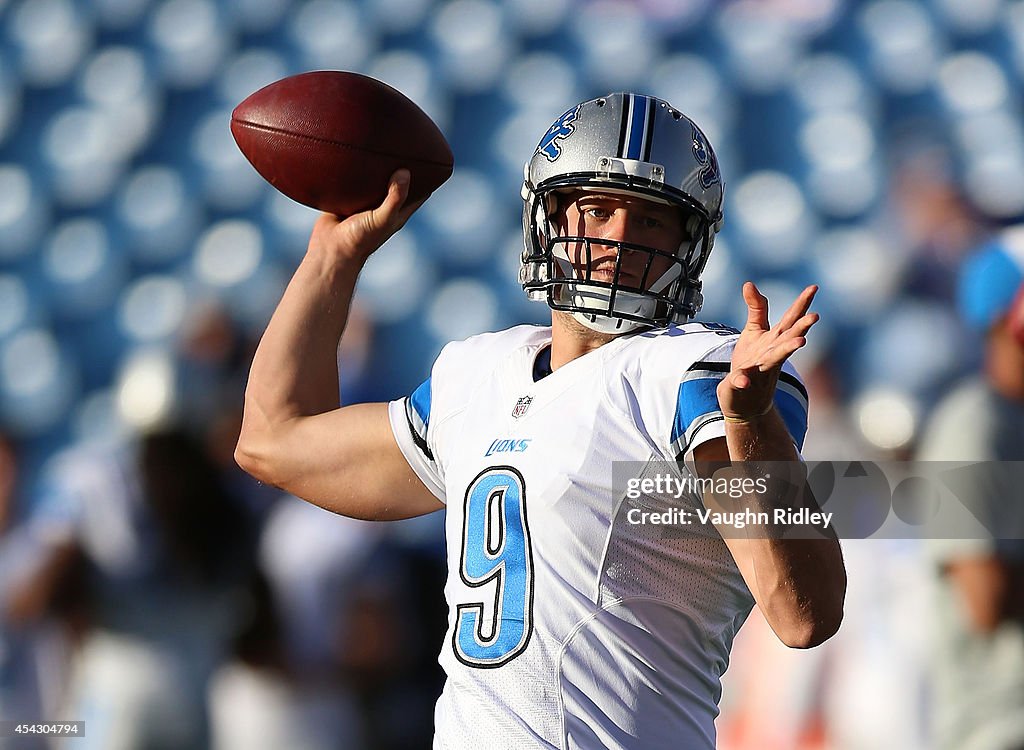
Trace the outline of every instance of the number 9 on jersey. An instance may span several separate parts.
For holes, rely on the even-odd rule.
[[[476,590],[494,582],[495,595],[490,617],[485,617],[485,602],[459,603],[453,642],[456,658],[469,666],[491,668],[507,663],[525,649],[532,631],[533,579],[532,553],[526,516],[525,487],[522,475],[510,466],[486,468],[470,485],[465,495],[460,573],[462,582]]]

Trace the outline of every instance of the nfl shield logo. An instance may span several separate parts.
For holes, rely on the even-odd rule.
[[[527,411],[532,401],[532,396],[525,396],[518,399],[511,415],[515,418],[523,417]]]

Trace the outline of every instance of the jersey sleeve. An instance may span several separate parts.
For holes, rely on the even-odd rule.
[[[430,431],[432,399],[432,377],[428,377],[409,396],[390,402],[388,410],[391,427],[399,447],[410,466],[426,487],[442,502],[446,501],[443,474],[431,443],[432,435]]]
[[[684,372],[678,386],[670,439],[672,451],[678,460],[686,457],[698,446],[708,441],[725,435],[724,416],[719,407],[717,396],[717,386],[730,370],[730,360],[735,343],[734,339],[707,352]],[[775,392],[775,404],[797,448],[801,452],[806,433],[808,400],[806,389],[793,366],[785,362]]]

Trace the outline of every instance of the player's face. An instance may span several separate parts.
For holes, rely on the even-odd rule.
[[[559,203],[559,226],[564,228],[562,236],[582,237],[641,245],[674,256],[687,236],[683,217],[679,210],[668,205],[631,196],[590,191],[574,191],[563,196]],[[588,243],[576,242],[568,244],[567,251],[578,277],[603,282],[612,282],[619,250],[618,245],[596,242]],[[624,286],[640,289],[647,263],[651,264],[643,286],[648,287],[672,266],[671,259],[643,251],[623,249],[618,282]]]

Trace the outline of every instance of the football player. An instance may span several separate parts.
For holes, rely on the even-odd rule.
[[[638,474],[653,462],[797,461],[806,428],[806,391],[787,362],[818,317],[808,311],[816,288],[806,288],[773,327],[768,322],[767,301],[751,282],[742,287],[749,315],[743,331],[688,321],[701,309],[701,277],[722,219],[723,187],[715,154],[700,128],[664,100],[633,94],[614,94],[579,104],[554,121],[526,166],[523,188],[525,245],[520,280],[529,298],[545,301],[552,310],[551,327],[521,326],[452,343],[443,349],[426,380],[410,396],[390,403],[339,406],[336,352],[358,273],[366,260],[418,207],[405,204],[410,174],[398,171],[378,208],[346,218],[321,215],[307,250],[265,333],[252,364],[237,460],[252,475],[338,513],[362,519],[401,519],[446,508],[448,631],[439,656],[448,678],[436,710],[435,748],[714,748],[720,684],[734,635],[756,602],[782,642],[801,649],[821,643],[839,628],[847,579],[836,537],[782,541],[770,534],[722,534],[708,523],[666,527],[634,522],[640,511],[668,507],[651,495],[631,502],[613,480],[613,465],[635,467]],[[702,508],[699,496],[669,500],[681,510]]]

